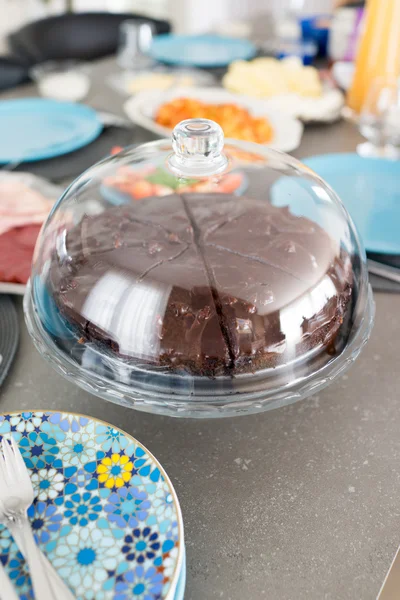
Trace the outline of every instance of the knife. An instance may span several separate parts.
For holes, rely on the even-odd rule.
[[[396,554],[377,597],[377,600],[400,600],[400,547]]]
[[[370,259],[367,259],[367,265],[368,271],[371,273],[395,282],[400,283],[400,269],[392,266],[386,265]],[[399,596],[400,599],[400,593]]]

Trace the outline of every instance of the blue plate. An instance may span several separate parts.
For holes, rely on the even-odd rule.
[[[84,105],[37,98],[10,100],[0,102],[0,163],[35,161],[56,157],[76,150],[88,144],[98,137],[102,130],[103,126],[94,110]]]
[[[40,318],[51,335],[68,339],[74,339],[74,335],[67,323],[60,313],[53,298],[49,293],[45,284],[40,276],[36,275],[33,279],[33,284],[35,299],[37,304],[37,308]]]
[[[122,431],[104,422],[77,414],[45,411],[7,414],[0,416],[0,437],[14,435],[30,472],[36,495],[35,502],[28,512],[37,539],[42,549],[77,598],[88,600],[167,600],[172,582],[178,591],[185,574],[183,528],[179,504],[173,487],[159,463],[138,441]],[[33,600],[33,595],[28,570],[8,531],[0,526],[0,557],[22,600]]]
[[[247,60],[253,57],[256,53],[256,48],[251,42],[244,40],[213,35],[189,36],[184,36],[169,34],[164,34],[156,37],[153,42],[150,51],[151,56],[156,60],[169,64],[176,65],[194,66],[206,68],[221,67],[227,66],[232,61],[241,59]]]
[[[354,221],[366,249],[371,252],[393,254],[400,254],[400,161],[393,161],[377,158],[365,158],[355,154],[330,154],[307,158],[302,161],[313,170],[333,188],[343,202]]]

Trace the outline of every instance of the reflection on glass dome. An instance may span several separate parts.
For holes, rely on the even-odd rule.
[[[291,157],[249,144],[213,144],[213,158],[201,153],[209,147],[209,140],[191,140],[187,157],[184,148],[178,160],[184,161],[184,176],[176,172],[178,161],[172,161],[173,171],[168,170],[172,148],[164,141],[145,145],[142,149],[126,151],[95,166],[72,185],[51,215],[39,241],[33,273],[35,284],[26,295],[27,323],[39,348],[63,373],[73,377],[77,383],[109,399],[149,410],[190,415],[232,413],[259,410],[292,401],[327,383],[355,358],[368,336],[372,322],[372,304],[368,289],[365,258],[352,224],[339,201],[325,184]],[[153,194],[138,198],[135,175],[146,176]],[[242,188],[223,191],[217,187],[239,172]],[[164,189],[155,188],[154,176],[164,178]],[[211,173],[214,159],[219,172]],[[227,153],[222,160],[217,152]],[[190,181],[191,170],[197,175]]]

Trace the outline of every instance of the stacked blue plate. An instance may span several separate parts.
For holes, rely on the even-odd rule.
[[[318,155],[303,159],[303,162],[328,183],[339,196],[355,223],[367,251],[377,253],[395,255],[400,254],[400,238],[399,234],[400,210],[400,190],[399,186],[400,170],[400,161],[381,158],[367,158],[352,153]]]
[[[247,60],[254,57],[256,53],[256,46],[247,40],[232,38],[209,34],[205,35],[186,35],[164,34],[154,38],[150,51],[151,56],[156,60],[167,64],[181,66],[192,66],[206,68],[225,67],[235,60]]]
[[[0,438],[12,435],[17,442],[30,472],[36,495],[35,502],[28,512],[40,547],[76,597],[85,600],[183,600],[186,574],[183,525],[180,507],[174,488],[162,467],[150,452],[131,436],[111,425],[92,418],[72,413],[50,412],[26,412],[0,415]],[[0,557],[22,600],[33,599],[29,570],[6,528],[0,527]]]

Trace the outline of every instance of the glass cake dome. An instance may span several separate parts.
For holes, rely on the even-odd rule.
[[[373,323],[373,302],[368,280],[365,256],[353,224],[337,196],[315,173],[291,157],[259,145],[231,140],[224,142],[222,129],[212,121],[197,119],[182,122],[174,129],[172,141],[162,140],[123,151],[96,164],[73,183],[54,206],[37,243],[30,282],[25,297],[26,322],[37,347],[58,371],[85,389],[108,400],[142,410],[180,416],[218,416],[254,412],[281,406],[312,394],[338,376],[354,361],[368,338]]]

